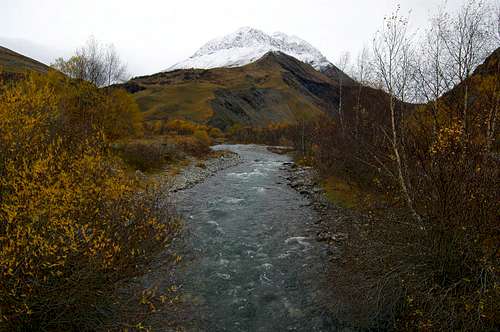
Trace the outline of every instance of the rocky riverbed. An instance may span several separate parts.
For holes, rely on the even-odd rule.
[[[288,185],[307,198],[311,207],[316,211],[318,217],[315,222],[319,226],[319,230],[315,237],[317,241],[329,243],[331,248],[330,252],[333,258],[340,258],[342,249],[349,237],[348,233],[337,231],[337,227],[348,219],[352,222],[354,216],[345,209],[343,209],[328,200],[321,186],[318,182],[318,175],[312,167],[299,166],[294,163],[289,163],[283,167],[288,171],[289,175],[286,179],[288,181]]]
[[[237,165],[242,162],[240,155],[230,151],[220,151],[216,156],[203,161],[196,160],[192,160],[190,164],[174,177],[170,183],[168,183],[169,188],[169,192],[175,192],[190,188],[223,170]]]
[[[300,166],[294,163],[287,163],[283,167],[288,173],[286,180],[289,186],[306,198],[310,207],[316,212],[315,226],[317,226],[316,241],[326,244],[329,261],[327,272],[330,286],[325,291],[330,299],[329,304],[329,310],[336,320],[337,327],[342,331],[364,331],[374,327],[372,317],[377,311],[376,303],[365,297],[369,296],[364,290],[368,290],[369,278],[369,271],[362,269],[352,270],[352,264],[363,254],[363,260],[377,262],[379,258],[376,251],[370,250],[369,240],[366,235],[378,225],[370,215],[342,207],[328,199],[319,181],[319,177],[314,168]]]

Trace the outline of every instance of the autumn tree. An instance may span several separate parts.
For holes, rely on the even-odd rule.
[[[113,44],[109,44],[104,46],[99,43],[94,37],[90,37],[86,44],[82,47],[76,50],[75,54],[68,59],[58,58],[51,66],[72,78],[80,79],[88,81],[99,87],[105,86],[124,81],[128,78],[126,65],[121,60]]]
[[[400,121],[402,117],[403,103],[408,101],[412,72],[411,64],[413,51],[408,30],[408,22],[407,18],[400,15],[398,8],[394,13],[385,19],[384,26],[376,35],[373,41],[374,65],[379,79],[383,82],[385,90],[388,94],[388,105],[390,116],[390,142],[396,165],[396,177],[408,208],[411,212],[414,218],[419,221],[421,219],[415,209],[409,180],[407,175],[405,162],[404,151],[402,147],[401,126]]]

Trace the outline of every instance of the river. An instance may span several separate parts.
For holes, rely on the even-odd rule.
[[[178,210],[186,221],[187,234],[185,254],[188,261],[179,271],[179,280],[184,297],[191,303],[193,320],[189,325],[189,330],[212,331],[333,331],[335,327],[323,306],[326,283],[324,279],[327,257],[325,246],[316,241],[314,221],[317,216],[307,200],[286,184],[287,171],[285,165],[290,162],[289,156],[270,153],[265,147],[253,145],[218,145],[215,150],[229,150],[239,154],[243,163],[222,171],[191,188],[177,193],[176,202]]]

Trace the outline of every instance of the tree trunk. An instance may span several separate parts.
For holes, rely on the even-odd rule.
[[[396,159],[398,178],[399,185],[412,216],[417,222],[421,223],[421,218],[415,210],[414,207],[413,200],[410,195],[406,182],[404,178],[402,161],[399,149],[398,137],[396,124],[395,107],[394,98],[391,94],[390,100],[390,104],[392,137],[392,142],[393,152]]]
[[[500,80],[498,76],[500,73],[500,62],[497,66],[497,75],[495,81],[495,85],[493,93],[494,93],[494,102],[490,111],[488,122],[487,133],[487,143],[486,149],[488,154],[490,154],[492,149],[493,143],[495,139],[496,125],[496,119],[498,111],[500,104],[500,88],[499,84]]]
[[[339,83],[340,81],[339,92],[339,118],[342,132],[342,134],[344,130],[343,117],[343,113],[342,106],[343,108],[342,101],[342,78],[340,78]]]

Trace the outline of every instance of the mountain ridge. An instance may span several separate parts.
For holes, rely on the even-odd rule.
[[[296,36],[290,36],[281,32],[276,32],[272,34],[267,34],[260,30],[249,27],[243,27],[234,32],[219,38],[212,39],[195,52],[191,57],[168,68],[163,71],[170,71],[178,69],[209,69],[223,67],[237,67],[245,65],[258,60],[270,51],[280,51],[311,65],[318,71],[333,65],[321,52],[306,41]]]
[[[160,122],[175,119],[182,119],[210,125],[225,130],[235,125],[262,127],[272,123],[294,123],[301,119],[325,115],[334,115],[338,110],[340,98],[340,81],[342,81],[342,97],[345,107],[352,106],[357,100],[359,84],[340,71],[347,79],[340,80],[330,78],[310,65],[282,52],[271,51],[252,63],[239,67],[203,69],[179,69],[167,72],[162,72],[148,76],[136,77],[121,86],[133,94],[147,122]],[[363,87],[363,94],[367,94],[367,108],[378,104],[372,100],[383,92]]]

